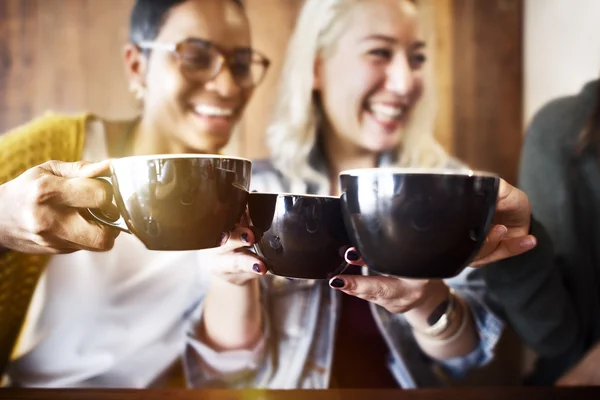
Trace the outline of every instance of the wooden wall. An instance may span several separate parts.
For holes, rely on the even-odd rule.
[[[122,59],[122,46],[127,37],[127,17],[133,0],[0,0],[0,96],[0,129],[4,131],[50,109],[71,112],[89,110],[108,116],[120,118],[135,114],[134,102],[128,92]]]
[[[120,118],[136,115],[135,105],[128,91],[122,64],[122,45],[127,37],[127,17],[133,0],[0,0],[0,133],[50,109],[69,112],[89,110],[106,117]],[[433,29],[432,44],[439,107],[436,134],[446,149],[475,168],[495,171],[514,183],[522,136],[522,28],[523,0],[418,0],[425,23]],[[302,0],[246,0],[256,46],[268,55],[273,62],[267,78],[257,90],[230,150],[247,157],[262,157],[266,155],[263,137],[286,43]]]

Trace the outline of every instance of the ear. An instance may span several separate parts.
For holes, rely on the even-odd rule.
[[[145,87],[145,78],[147,70],[147,57],[142,53],[138,47],[131,43],[127,43],[124,48],[124,54],[125,70],[128,80],[131,85],[136,85],[139,87]]]
[[[320,57],[316,57],[314,62],[313,73],[313,85],[312,89],[316,91],[322,90],[321,89],[322,71],[322,67],[323,65],[322,60]]]

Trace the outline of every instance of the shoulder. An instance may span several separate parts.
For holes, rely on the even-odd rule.
[[[0,181],[6,181],[14,178],[26,170],[50,160],[73,161],[78,161],[81,156],[85,134],[85,124],[90,115],[86,114],[76,115],[62,115],[47,113],[0,136],[0,168]]]
[[[543,146],[549,149],[557,150],[566,147],[571,147],[574,142],[585,125],[597,102],[598,81],[593,81],[586,84],[580,92],[574,95],[560,97],[552,100],[543,105],[534,115],[528,128],[525,139],[525,144],[534,144]]]
[[[61,114],[57,114],[52,112],[48,112],[43,115],[39,116],[28,122],[18,126],[7,132],[4,136],[24,132],[29,132],[33,133],[40,132],[50,132],[48,133],[71,131],[79,128],[83,128],[87,119],[91,117],[91,114],[77,114],[73,115]]]
[[[50,113],[44,115],[36,118],[11,130],[0,137],[3,149],[6,146],[14,146],[29,142],[36,145],[39,148],[44,147],[46,151],[53,152],[51,150],[59,147],[67,151],[71,150],[70,155],[73,157],[72,153],[76,153],[81,150],[82,145],[85,134],[86,121],[92,116],[90,114],[67,115]]]

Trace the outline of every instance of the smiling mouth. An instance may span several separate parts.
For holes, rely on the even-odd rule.
[[[231,108],[226,108],[204,104],[194,106],[194,112],[198,115],[203,117],[222,118],[231,118],[234,114],[234,110]]]
[[[367,110],[372,114],[374,118],[380,121],[385,123],[396,122],[401,120],[404,114],[405,110],[403,106],[395,106],[387,104],[380,104],[375,103],[367,105]]]

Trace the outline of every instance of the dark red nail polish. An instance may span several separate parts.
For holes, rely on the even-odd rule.
[[[241,239],[243,242],[248,243],[249,236],[248,233],[245,232],[241,234]]]
[[[360,255],[355,251],[349,251],[347,254],[347,256],[348,260],[353,261],[357,261],[360,259]]]
[[[257,273],[260,273],[261,272],[260,265],[257,263],[256,262],[253,266],[253,270]]]
[[[345,286],[345,282],[341,279],[339,278],[335,278],[330,282],[330,286],[334,288],[342,288]]]

